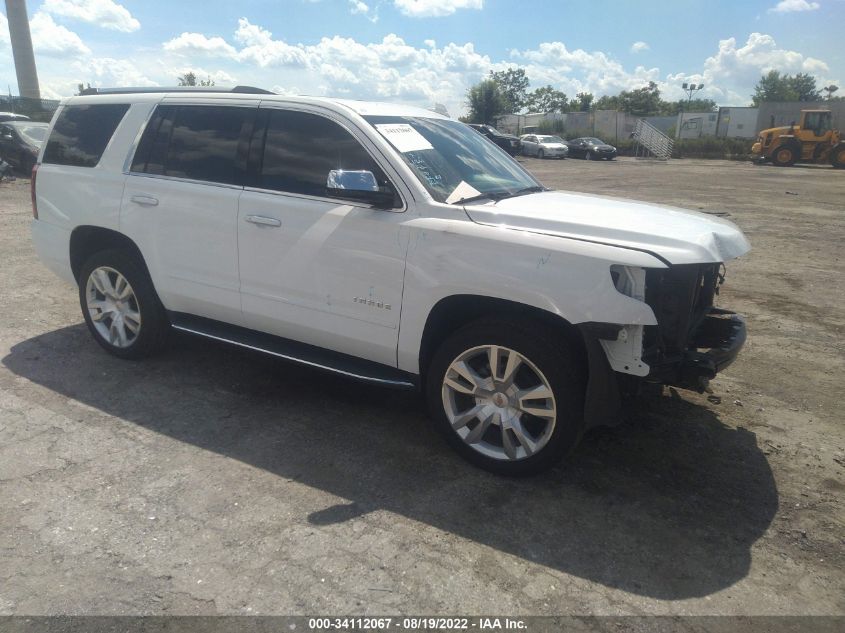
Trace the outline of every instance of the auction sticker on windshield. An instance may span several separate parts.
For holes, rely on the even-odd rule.
[[[426,139],[409,124],[378,124],[375,126],[381,135],[387,139],[397,150],[403,153],[433,149],[433,147]]]

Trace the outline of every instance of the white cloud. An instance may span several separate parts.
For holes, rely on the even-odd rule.
[[[0,13],[0,50],[10,45],[10,37],[8,24],[8,20],[4,14]]]
[[[183,32],[181,35],[167,42],[163,45],[164,49],[171,52],[189,54],[201,54],[211,56],[229,57],[235,59],[237,55],[236,49],[222,38],[218,36],[210,37],[197,33]]]
[[[111,0],[45,0],[41,7],[41,11],[55,15],[79,20],[106,28],[123,32],[132,32],[140,29],[140,22],[123,6]]]
[[[90,58],[75,62],[72,67],[78,78],[77,83],[90,83],[95,87],[126,86],[158,86],[158,82],[152,79],[132,61],[124,59],[106,58]],[[175,76],[171,83],[175,85]]]
[[[820,8],[820,4],[817,2],[805,0],[782,0],[773,7],[769,9],[769,12],[780,13],[800,12],[816,10]]]
[[[392,0],[397,9],[406,16],[418,18],[427,17],[440,17],[450,15],[461,9],[483,9],[483,0]]]
[[[752,32],[744,45],[738,46],[735,37],[720,41],[717,53],[705,60],[702,74],[687,76],[685,80],[702,81],[713,90],[712,95],[721,99],[745,102],[749,100],[751,91],[761,75],[773,70],[791,74],[803,72],[815,75],[829,72],[829,66],[821,60],[806,56],[796,51],[779,48],[771,35]]]
[[[650,48],[649,44],[643,41],[636,41],[631,45],[630,50],[633,53],[638,53],[644,51],[651,49]]]
[[[61,57],[76,57],[88,55],[92,52],[76,33],[63,26],[56,24],[50,15],[39,11],[31,18],[30,27],[34,51],[38,55]]]

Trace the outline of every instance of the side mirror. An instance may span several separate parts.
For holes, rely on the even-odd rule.
[[[327,193],[328,197],[364,202],[372,205],[377,208],[392,208],[394,204],[394,193],[390,191],[383,191],[379,189],[378,183],[373,173],[365,170],[331,170],[327,177]]]

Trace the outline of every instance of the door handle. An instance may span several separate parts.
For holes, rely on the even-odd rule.
[[[144,195],[133,195],[130,199],[132,203],[138,204],[144,206],[157,206],[159,203],[158,199],[152,196]]]
[[[264,226],[277,227],[281,227],[281,221],[275,218],[257,215],[247,215],[245,219],[248,222],[255,224]]]

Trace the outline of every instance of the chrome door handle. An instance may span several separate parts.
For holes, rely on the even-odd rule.
[[[134,195],[130,198],[131,202],[144,206],[157,206],[159,203],[158,199],[154,197],[145,195]]]
[[[247,215],[245,219],[248,222],[255,224],[264,226],[277,227],[281,227],[281,221],[275,218],[268,217],[264,216],[254,215]]]

